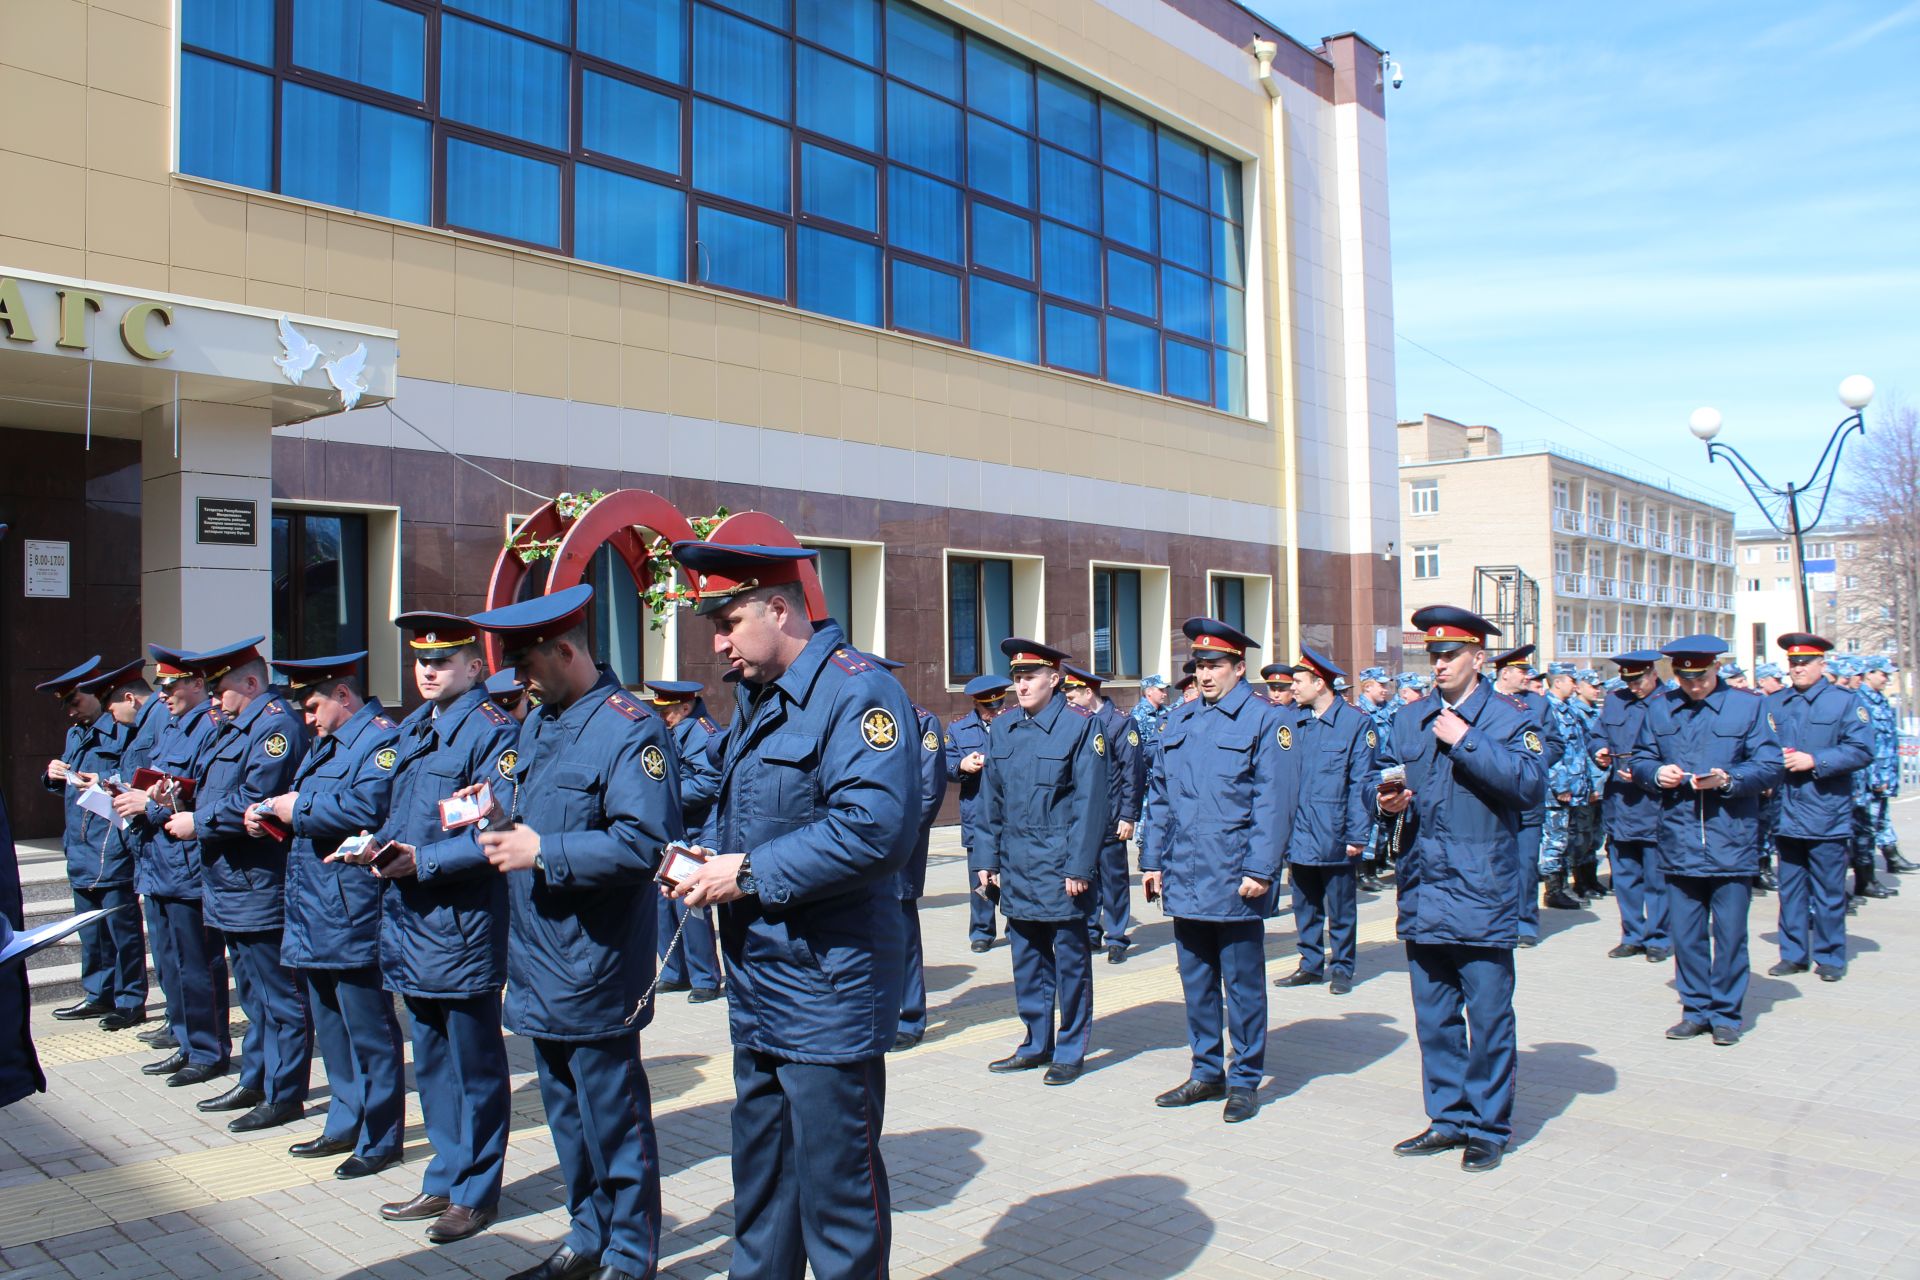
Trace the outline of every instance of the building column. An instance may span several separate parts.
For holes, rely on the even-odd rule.
[[[177,439],[172,405],[146,410],[142,420],[142,638],[196,650],[271,630],[272,426],[270,410],[213,403],[181,402]],[[201,498],[227,504],[203,529]],[[237,505],[251,503],[250,542],[238,541],[249,531]]]

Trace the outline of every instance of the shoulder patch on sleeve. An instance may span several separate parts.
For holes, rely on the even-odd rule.
[[[664,779],[666,772],[666,757],[660,748],[656,745],[649,743],[643,749],[640,757],[642,768],[649,778],[658,781]]]
[[[930,753],[940,750],[941,744],[940,734],[928,729],[923,735],[923,748]]]
[[[267,756],[274,758],[279,758],[285,755],[290,746],[289,738],[283,733],[276,731],[265,739],[262,745]]]
[[[649,714],[640,704],[623,691],[617,690],[610,693],[606,700],[608,705],[620,714],[633,721],[639,721]]]
[[[384,715],[376,715],[373,719],[374,726],[384,729],[396,728],[397,724],[394,720]]]
[[[383,771],[391,771],[397,763],[397,750],[391,746],[379,749],[375,754],[374,760],[376,767]]]
[[[1127,735],[1128,746],[1137,747],[1141,744],[1137,729],[1129,728]]]
[[[516,749],[510,748],[501,753],[496,762],[496,769],[502,778],[511,779],[516,771],[518,758]]]
[[[860,722],[860,730],[864,741],[873,751],[882,752],[892,749],[897,743],[899,735],[898,723],[890,712],[884,708],[874,707],[863,713]]]
[[[480,712],[491,725],[502,726],[512,723],[512,717],[490,700],[479,703]]]
[[[830,661],[843,670],[853,674],[876,670],[873,664],[852,650],[844,647],[835,650],[830,657]]]
[[[1092,738],[1092,744],[1095,754],[1104,756],[1105,752],[1105,741],[1102,733],[1096,730]]]
[[[1291,727],[1284,724],[1278,727],[1276,734],[1276,741],[1282,750],[1291,750],[1293,743],[1293,732]]]
[[[1865,707],[1857,707],[1857,715],[1861,722],[1865,723],[1870,722],[1870,715],[1868,711]]]
[[[1541,737],[1536,731],[1529,729],[1523,735],[1524,744],[1528,750],[1536,754],[1543,754],[1543,743]]]
[[[1375,729],[1369,728],[1366,734],[1367,745],[1371,748],[1378,747],[1378,737]]]

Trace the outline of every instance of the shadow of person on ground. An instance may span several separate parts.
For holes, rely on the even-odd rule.
[[[881,1150],[887,1171],[894,1213],[921,1212],[943,1208],[953,1203],[969,1183],[984,1169],[984,1160],[976,1151],[984,1135],[973,1129],[948,1127],[882,1135]]]
[[[1157,1280],[1187,1274],[1215,1232],[1214,1220],[1187,1196],[1187,1183],[1165,1175],[1129,1175],[1044,1193],[1007,1207],[978,1250],[934,1273],[935,1277],[950,1280],[993,1274],[1030,1274],[1040,1257],[1059,1249],[1066,1235],[1085,1244],[1086,1254],[1075,1266],[1096,1275],[1099,1268],[1086,1265],[1098,1254],[1126,1263],[1123,1273],[1135,1280]]]
[[[1512,1145],[1518,1146],[1530,1140],[1552,1121],[1563,1115],[1576,1097],[1583,1094],[1607,1094],[1618,1086],[1618,1072],[1610,1065],[1596,1058],[1594,1047],[1577,1043],[1548,1042],[1521,1049],[1517,1056],[1518,1085],[1513,1117]]]
[[[1261,1090],[1261,1101],[1268,1102],[1292,1096],[1320,1077],[1357,1074],[1394,1052],[1409,1039],[1407,1033],[1397,1028],[1397,1019],[1383,1013],[1355,1011],[1332,1017],[1288,1022],[1281,1017],[1269,1031],[1266,1062],[1270,1077]],[[1324,991],[1324,988],[1303,988],[1296,991]]]

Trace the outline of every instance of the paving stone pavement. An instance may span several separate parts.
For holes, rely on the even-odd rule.
[[[924,915],[933,1013],[926,1043],[890,1060],[886,1153],[894,1198],[894,1274],[904,1277],[1475,1277],[1920,1277],[1920,875],[1903,898],[1871,903],[1851,922],[1852,971],[1842,984],[1766,978],[1777,899],[1755,900],[1747,1039],[1731,1050],[1661,1037],[1677,1016],[1670,966],[1604,958],[1618,931],[1611,898],[1584,912],[1548,912],[1543,945],[1520,955],[1517,1139],[1500,1171],[1471,1177],[1450,1157],[1397,1161],[1388,1148],[1424,1125],[1404,957],[1392,939],[1391,894],[1362,899],[1360,983],[1343,999],[1316,988],[1271,992],[1268,1078],[1258,1119],[1228,1128],[1213,1105],[1162,1113],[1150,1099],[1186,1076],[1184,1022],[1167,921],[1135,896],[1137,950],[1125,966],[1096,963],[1094,1050],[1081,1081],[1064,1089],[984,1070],[1018,1041],[1005,943],[982,957],[968,951],[957,831],[938,831]],[[515,1112],[501,1222],[482,1236],[440,1249],[372,1212],[379,1202],[413,1193],[426,1153],[414,1106],[407,1163],[360,1183],[333,1182],[330,1161],[294,1161],[285,1146],[316,1132],[325,1095],[319,1064],[309,1121],[263,1137],[239,1138],[191,1106],[201,1090],[170,1090],[135,1069],[153,1056],[129,1037],[55,1022],[35,1015],[51,1092],[0,1112],[0,1274],[20,1279],[499,1277],[544,1258],[565,1229],[561,1187],[527,1046],[510,1039]],[[728,1113],[732,1094],[724,1005],[691,1006],[668,994],[644,1040],[665,1177],[664,1276],[724,1274],[731,1244]],[[1292,970],[1291,923],[1270,926],[1271,973]],[[1895,806],[1907,849],[1920,849],[1920,798]]]

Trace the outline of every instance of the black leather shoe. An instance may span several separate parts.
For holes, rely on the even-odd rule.
[[[378,1212],[387,1221],[410,1221],[437,1218],[451,1206],[448,1197],[421,1193],[407,1200],[382,1204]]]
[[[1155,1097],[1156,1106],[1164,1108],[1183,1107],[1223,1099],[1227,1093],[1224,1081],[1208,1081],[1189,1079],[1180,1085]]]
[[[1319,984],[1324,980],[1322,974],[1309,972],[1302,970],[1296,970],[1295,972],[1282,978],[1274,979],[1274,986],[1282,988],[1293,988]]]
[[[1629,958],[1646,954],[1646,947],[1636,944],[1622,943],[1607,951],[1607,957],[1615,959]]]
[[[166,1086],[177,1088],[207,1082],[224,1076],[230,1068],[225,1064],[189,1064],[167,1078]]]
[[[1485,1172],[1498,1168],[1502,1161],[1504,1152],[1502,1147],[1480,1139],[1470,1139],[1466,1142],[1461,1164],[1464,1171],[1471,1172]]]
[[[1709,1032],[1709,1027],[1704,1024],[1684,1019],[1665,1031],[1665,1037],[1670,1040],[1685,1040],[1694,1038]]]
[[[1830,983],[1842,980],[1846,975],[1847,970],[1845,966],[1821,964],[1815,967],[1815,972],[1821,981]]]
[[[344,1154],[352,1151],[357,1143],[352,1137],[329,1139],[323,1135],[293,1144],[288,1149],[288,1154],[297,1158],[321,1158]]]
[[[1735,1026],[1714,1026],[1711,1033],[1713,1045],[1725,1047],[1736,1045],[1741,1039],[1741,1030]]]
[[[677,982],[661,982],[656,990],[663,993],[691,992],[692,988],[690,982],[679,981]]]
[[[1396,1144],[1393,1149],[1395,1154],[1401,1156],[1416,1156],[1433,1154],[1467,1145],[1469,1140],[1462,1134],[1444,1134],[1430,1127],[1421,1133]]]
[[[1336,996],[1342,996],[1350,994],[1353,985],[1351,977],[1344,974],[1336,973],[1329,979],[1328,986],[1329,994]]]
[[[250,1109],[259,1105],[264,1101],[264,1094],[259,1090],[243,1085],[236,1085],[225,1093],[199,1101],[196,1108],[203,1112],[218,1112]]]
[[[1108,946],[1106,950],[1107,962],[1111,964],[1121,964],[1127,960],[1130,947],[1128,943],[1115,943]]]
[[[586,1280],[639,1280],[639,1277],[621,1268],[609,1264],[600,1267],[589,1274]]]
[[[988,1063],[988,1069],[995,1073],[1008,1073],[1032,1070],[1052,1063],[1051,1054],[1035,1055],[1023,1055],[1016,1053],[1005,1058]]]
[[[1909,873],[1920,869],[1920,866],[1905,858],[1896,847],[1888,846],[1881,850],[1887,870],[1891,872],[1902,873]]]
[[[358,1155],[353,1155],[336,1167],[333,1177],[338,1180],[351,1180],[376,1174],[400,1160],[400,1153],[397,1149],[393,1154],[379,1160],[370,1160]]]
[[[282,1125],[304,1118],[304,1104],[296,1102],[272,1103],[263,1102],[228,1123],[229,1132],[239,1133],[252,1132]]]
[[[693,988],[688,994],[688,1004],[701,1004],[715,1001],[721,999],[724,993],[722,988],[715,987]]]
[[[424,1235],[433,1244],[446,1244],[467,1238],[480,1232],[492,1223],[494,1215],[493,1211],[455,1204],[451,1205],[428,1226]]]
[[[1259,1105],[1255,1089],[1248,1087],[1234,1087],[1227,1090],[1227,1099],[1223,1112],[1223,1121],[1230,1124],[1243,1122],[1252,1118],[1258,1113]]]
[[[164,1024],[139,1034],[137,1038],[152,1047],[159,1049],[170,1049],[179,1047],[178,1042],[170,1026]]]
[[[918,1046],[922,1041],[922,1037],[908,1033],[899,1032],[891,1049],[896,1052],[908,1050]]]
[[[1862,901],[1857,895],[1848,894],[1844,907],[1845,915],[1851,917],[1857,915]]]
[[[994,940],[977,938],[970,941],[970,950],[976,954],[986,953],[990,950]]]
[[[1522,935],[1517,940],[1517,946],[1523,949],[1531,949],[1535,948],[1540,944],[1537,935]]]
[[[99,1017],[114,1012],[111,1002],[84,1000],[75,1004],[55,1009],[52,1014],[55,1019],[66,1021]]]
[[[1885,899],[1895,896],[1895,892],[1890,890],[1876,880],[1868,882],[1857,890],[1858,896],[1873,899]]]
[[[140,1069],[143,1074],[151,1076],[172,1075],[188,1065],[188,1058],[185,1053],[177,1051],[167,1058],[143,1065]]]
[[[1756,889],[1769,892],[1777,891],[1778,887],[1777,876],[1770,865],[1763,869],[1757,879]]]
[[[1054,1063],[1048,1067],[1043,1079],[1043,1083],[1050,1086],[1060,1086],[1070,1084],[1080,1078],[1083,1068],[1080,1063]]]
[[[1809,967],[1803,963],[1793,963],[1782,960],[1771,966],[1767,971],[1768,975],[1778,977],[1802,974],[1809,971]]]
[[[144,1024],[149,1018],[144,1007],[128,1009],[116,1008],[102,1018],[99,1024],[102,1030],[116,1032],[130,1027]]]
[[[1672,953],[1670,948],[1650,947],[1646,951],[1646,960],[1650,963],[1664,963],[1670,960]]]
[[[1356,887],[1358,891],[1369,893],[1379,893],[1384,891],[1385,885],[1376,876],[1369,874],[1363,874],[1358,878]]]
[[[599,1266],[597,1258],[579,1254],[564,1245],[538,1265],[512,1274],[507,1280],[586,1280]]]

